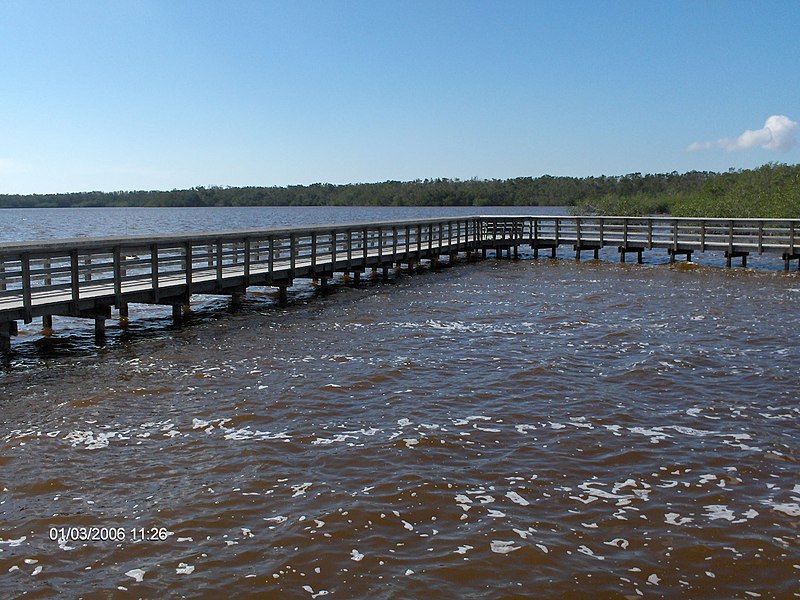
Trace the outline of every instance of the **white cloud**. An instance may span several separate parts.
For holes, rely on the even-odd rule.
[[[796,134],[799,124],[784,115],[772,115],[767,119],[763,128],[755,130],[747,130],[735,139],[723,138],[715,141],[695,142],[687,148],[691,151],[707,150],[715,148],[721,148],[728,151],[742,150],[759,147],[770,150],[785,151],[794,146],[796,142]]]

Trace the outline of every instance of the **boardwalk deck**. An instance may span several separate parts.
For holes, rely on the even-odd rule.
[[[517,254],[519,246],[530,245],[536,258],[540,249],[549,249],[554,257],[558,246],[571,245],[578,260],[584,251],[591,250],[596,258],[601,247],[616,246],[623,262],[627,253],[636,253],[639,263],[644,250],[665,249],[671,258],[711,250],[724,252],[730,267],[732,258],[741,258],[743,266],[750,253],[772,253],[781,256],[787,271],[792,260],[800,260],[800,220],[702,219],[546,216],[472,216],[468,217],[224,232],[190,235],[77,239],[0,245],[0,351],[8,351],[18,321],[31,322],[36,316],[49,320],[54,315],[93,318],[100,335],[113,305],[126,315],[128,303],[172,304],[176,319],[193,294],[217,294],[239,296],[250,286],[275,286],[281,290],[281,299],[296,278],[320,278],[324,283],[337,272],[359,273],[370,268],[388,268],[399,263],[415,264],[422,260],[439,261],[439,257],[490,250]]]

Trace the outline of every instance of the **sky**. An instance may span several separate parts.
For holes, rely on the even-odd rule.
[[[0,193],[39,193],[190,188],[196,186],[279,186],[320,182],[341,183],[448,178],[504,179],[513,177],[617,175],[753,168],[769,162],[800,164],[800,2],[565,0],[284,1],[122,0],[3,0],[0,4]]]

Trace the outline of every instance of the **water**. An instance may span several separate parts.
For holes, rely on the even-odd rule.
[[[545,215],[568,214],[568,207],[320,207],[243,207],[181,208],[129,208],[35,209],[0,209],[0,243],[33,240],[84,237],[126,236],[236,230],[381,220],[395,220],[488,214],[510,215],[515,214],[540,214]]]
[[[800,594],[800,500],[797,314],[800,282],[795,274],[698,266],[525,259],[518,261],[491,260],[354,287],[339,285],[325,298],[303,286],[283,309],[268,295],[250,296],[237,314],[208,305],[188,326],[175,329],[160,325],[116,337],[103,349],[72,341],[68,352],[47,356],[30,340],[2,375],[0,450],[0,596],[5,597],[183,597],[394,598],[622,597],[785,598]],[[50,541],[49,529],[90,527],[123,529],[125,541]]]

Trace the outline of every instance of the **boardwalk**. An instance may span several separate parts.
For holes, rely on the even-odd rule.
[[[724,251],[729,268],[735,258],[744,266],[750,253],[771,253],[781,258],[787,271],[794,259],[800,267],[800,220],[757,220],[541,216],[478,216],[447,219],[429,219],[184,235],[80,239],[0,245],[0,351],[8,351],[19,320],[28,323],[41,316],[45,328],[51,328],[53,315],[94,319],[96,333],[101,337],[113,306],[125,320],[128,316],[128,305],[136,303],[172,305],[174,318],[179,321],[193,294],[229,295],[237,302],[250,286],[277,286],[280,300],[285,302],[287,290],[297,278],[317,278],[323,290],[334,273],[352,273],[356,283],[365,269],[380,269],[386,279],[391,268],[401,264],[413,266],[426,259],[435,267],[444,256],[452,263],[461,252],[469,257],[493,251],[498,255],[517,256],[520,246],[529,246],[537,259],[542,249],[554,257],[560,245],[571,246],[578,260],[588,250],[596,259],[601,247],[616,246],[621,262],[631,253],[641,263],[644,250],[665,249],[673,262],[678,256],[691,260],[692,252]]]

